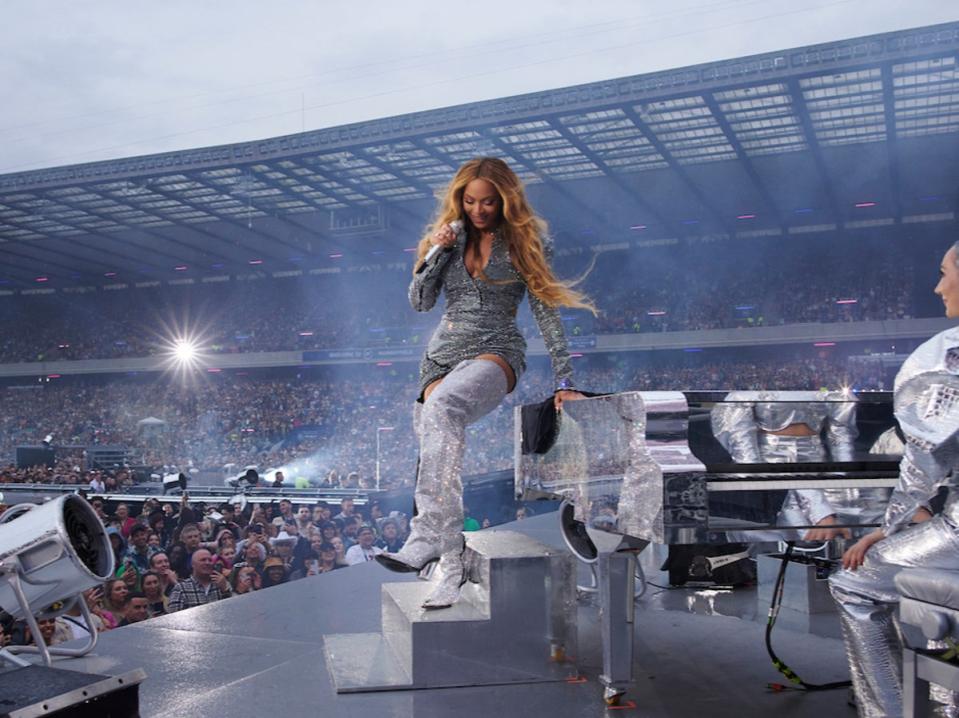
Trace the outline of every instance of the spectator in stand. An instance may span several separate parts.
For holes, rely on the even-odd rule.
[[[189,523],[183,526],[180,532],[180,545],[182,545],[184,556],[179,565],[175,564],[171,556],[171,562],[181,577],[190,575],[192,570],[191,566],[192,556],[196,551],[200,549],[202,541],[202,535],[197,524]]]
[[[147,609],[150,617],[165,614],[167,605],[167,597],[164,592],[163,587],[163,581],[160,575],[156,571],[150,570],[143,575],[141,581],[143,594],[147,600]]]
[[[281,531],[271,542],[273,556],[280,558],[286,568],[290,571],[294,560],[294,547],[298,542],[298,537],[289,534],[285,531]]]
[[[110,628],[115,627],[122,616],[129,590],[123,579],[115,578],[108,581],[104,585],[102,599],[103,611],[110,614],[109,620],[104,615],[104,620]]]
[[[330,543],[333,546],[336,553],[336,563],[342,566],[346,566],[345,553],[346,549],[342,539],[340,536],[335,536]]]
[[[89,482],[89,488],[94,493],[101,494],[105,492],[106,488],[105,484],[100,476],[97,472],[91,472],[91,478]],[[102,501],[101,506],[102,508]]]
[[[234,569],[244,566],[249,566],[260,572],[267,557],[267,551],[263,543],[256,541],[249,541],[244,545],[243,552],[243,562],[234,564]]]
[[[150,529],[159,536],[159,542],[161,547],[168,544],[172,535],[172,528],[167,525],[166,517],[162,509],[154,509],[147,515],[147,524]]]
[[[134,563],[130,559],[125,558],[123,563],[118,569],[116,574],[125,584],[130,592],[141,590],[140,581],[140,573]]]
[[[262,587],[260,575],[256,569],[250,565],[245,565],[238,568],[232,573],[231,582],[234,594],[242,594],[257,590]]]
[[[149,545],[149,538],[150,530],[147,526],[138,523],[133,526],[130,532],[130,544],[124,555],[125,559],[133,564],[140,574],[150,569],[150,559],[154,554],[158,552],[158,549]]]
[[[289,581],[289,568],[279,556],[270,556],[264,563],[263,572],[261,577],[262,581],[262,588],[268,588]]]
[[[320,534],[325,542],[330,542],[335,537],[339,535],[339,528],[336,522],[331,521],[327,521],[320,525]]]
[[[396,552],[401,548],[404,542],[404,538],[400,536],[399,529],[399,525],[395,518],[386,518],[381,521],[380,526],[380,537],[375,541],[375,546],[387,552]]]
[[[146,596],[141,592],[131,592],[127,598],[126,606],[124,607],[123,618],[118,625],[120,627],[140,622],[149,618],[149,602]]]
[[[318,527],[331,519],[331,513],[329,507],[325,502],[319,502],[313,507],[312,516],[313,524]]]
[[[340,512],[334,516],[334,520],[342,521],[348,518],[352,518],[355,512],[354,501],[353,497],[342,497],[340,504]]]
[[[124,539],[128,539],[131,531],[136,522],[136,521],[130,514],[128,505],[124,503],[121,503],[117,505],[115,512],[115,518],[119,520],[121,534]]]
[[[300,505],[297,510],[296,515],[296,525],[300,536],[308,537],[310,529],[312,528],[312,513],[310,509],[307,505]]]
[[[319,563],[317,569],[317,573],[326,573],[344,567],[342,564],[337,561],[337,550],[331,543],[322,543],[319,548]]]
[[[158,552],[151,557],[150,562],[150,570],[154,572],[159,576],[161,583],[161,588],[164,595],[168,597],[173,587],[179,580],[176,572],[172,570],[170,560],[168,556],[165,552]]]
[[[348,565],[353,565],[373,560],[375,556],[384,552],[384,549],[375,545],[375,534],[372,528],[368,525],[364,525],[357,530],[357,543],[346,550],[345,560]]]
[[[347,550],[351,547],[356,544],[357,533],[361,523],[359,517],[354,515],[341,519],[342,527],[340,533],[340,537],[344,545],[344,549]]]
[[[185,548],[181,542],[175,542],[170,545],[167,551],[168,559],[171,567],[177,575],[177,582],[190,574],[189,559]]]
[[[234,505],[225,501],[217,508],[223,517],[220,523],[221,528],[228,529],[237,541],[240,536],[240,527],[236,522],[236,514]]]
[[[62,617],[63,621],[70,631],[70,635],[66,640],[85,639],[90,636],[90,629],[84,617],[79,603],[75,603]],[[108,629],[100,616],[99,596],[103,594],[100,588],[94,588],[83,592],[82,597],[90,610],[93,620],[93,630],[100,632]]]
[[[112,548],[116,565],[121,565],[125,557],[126,549],[126,543],[121,534],[120,529],[115,526],[109,525],[105,530]]]
[[[182,580],[175,585],[170,596],[167,610],[171,613],[193,607],[217,601],[229,596],[232,590],[225,576],[213,570],[213,561],[212,556],[208,550],[199,548],[192,555],[192,571],[190,577]]]

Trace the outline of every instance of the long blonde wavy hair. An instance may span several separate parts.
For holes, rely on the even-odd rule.
[[[596,315],[597,309],[586,295],[572,288],[584,278],[570,282],[561,281],[553,274],[546,256],[542,238],[547,235],[548,224],[534,212],[528,201],[521,181],[503,160],[491,157],[480,157],[466,162],[459,168],[444,193],[434,220],[419,243],[414,267],[418,267],[431,247],[430,237],[442,227],[460,219],[472,239],[477,233],[463,210],[463,196],[466,186],[475,179],[482,179],[493,185],[501,200],[501,220],[498,228],[500,235],[506,242],[513,265],[524,281],[530,293],[551,307],[562,306],[587,309]],[[485,281],[490,281],[481,270],[479,277]]]

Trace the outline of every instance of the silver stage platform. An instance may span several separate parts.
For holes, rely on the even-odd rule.
[[[779,718],[855,716],[844,690],[819,693],[769,692],[767,682],[785,682],[772,666],[763,647],[765,606],[757,606],[755,589],[741,589],[734,592],[687,589],[662,590],[652,585],[636,605],[634,683],[621,707],[606,708],[598,675],[602,666],[598,608],[581,602],[578,609],[578,680],[483,687],[336,693],[325,657],[324,636],[381,632],[381,584],[417,580],[370,563],[104,633],[93,656],[55,662],[58,667],[111,675],[142,667],[148,676],[139,688],[142,716],[229,716],[233,718],[332,716],[364,718],[456,716],[462,718],[557,716],[699,716],[713,718],[775,715]],[[847,673],[840,640],[777,626],[773,639],[779,655],[808,682],[843,680]],[[497,527],[523,533],[557,549],[563,546],[555,513]],[[666,585],[650,549],[641,561],[651,582]],[[479,654],[484,637],[471,635]]]

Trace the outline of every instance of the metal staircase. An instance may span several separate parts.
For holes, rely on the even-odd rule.
[[[466,534],[466,561],[469,577],[458,602],[448,609],[426,610],[420,606],[433,587],[432,580],[382,584],[382,633],[330,634],[324,638],[327,660],[337,693],[560,681],[576,675],[576,668],[568,658],[576,653],[575,565],[571,555],[513,531],[489,530]]]

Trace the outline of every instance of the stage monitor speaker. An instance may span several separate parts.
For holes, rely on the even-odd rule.
[[[16,464],[18,469],[29,468],[34,466],[43,465],[50,467],[54,467],[55,457],[55,452],[53,448],[38,446],[20,446],[16,448]]]

